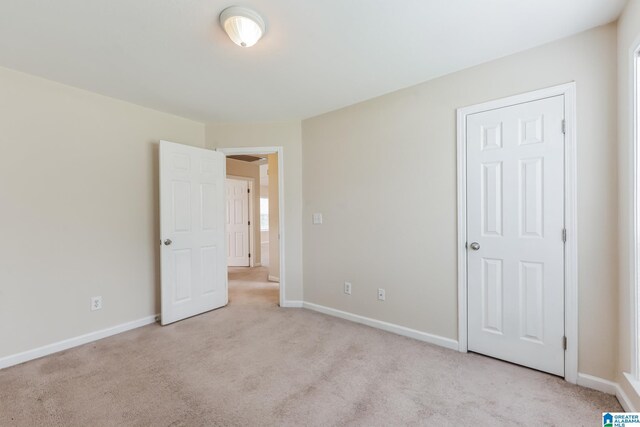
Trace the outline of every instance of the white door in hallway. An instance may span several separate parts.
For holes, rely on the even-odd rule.
[[[161,323],[164,325],[226,305],[228,301],[227,273],[224,223],[226,159],[223,153],[164,141],[160,141],[160,200],[161,276]]]
[[[468,339],[469,350],[564,377],[564,121],[564,95],[468,115],[467,120],[466,148],[467,152],[467,185]]]
[[[249,259],[250,255],[249,246],[249,192],[248,181],[235,179],[227,178],[226,183],[226,211],[227,233],[227,246],[228,250],[227,257],[229,266],[250,266]]]

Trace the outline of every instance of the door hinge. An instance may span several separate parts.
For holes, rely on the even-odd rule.
[[[251,222],[249,220],[248,223],[249,227],[251,224]]]
[[[250,193],[250,189],[247,189],[247,192]]]
[[[248,257],[249,258],[251,258],[251,254],[249,252]]]
[[[566,134],[566,121],[564,118],[562,121],[562,133],[565,134]]]
[[[566,350],[567,350],[567,337],[565,336],[563,336],[563,349]]]
[[[468,242],[465,242],[465,249],[468,249]]]
[[[562,239],[565,244],[567,240],[567,232],[566,227],[564,230],[563,228],[562,235]]]

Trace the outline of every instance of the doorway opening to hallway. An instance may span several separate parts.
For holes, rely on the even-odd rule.
[[[243,149],[220,149],[226,156],[226,228],[229,298],[230,305],[241,299],[245,300],[260,299],[269,303],[278,304],[283,300],[281,275],[283,260],[281,243],[282,207],[282,183],[279,165],[281,161],[279,149]]]

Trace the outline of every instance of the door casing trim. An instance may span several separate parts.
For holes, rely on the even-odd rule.
[[[578,379],[578,251],[577,242],[577,190],[576,85],[574,81],[564,84],[457,109],[457,233],[458,307],[458,348],[460,352],[468,352],[467,309],[467,244],[466,163],[466,121],[468,115],[538,100],[560,95],[564,95],[565,133],[565,161],[564,165],[565,195],[564,199],[565,207],[564,219],[567,236],[564,261],[565,297],[565,334],[568,344],[565,353],[565,380],[575,384]]]

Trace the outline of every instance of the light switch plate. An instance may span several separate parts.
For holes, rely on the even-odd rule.
[[[344,293],[348,295],[351,295],[352,284],[349,282],[344,282]]]
[[[323,223],[323,217],[321,213],[314,213],[313,216],[313,224],[315,225],[319,225]]]

